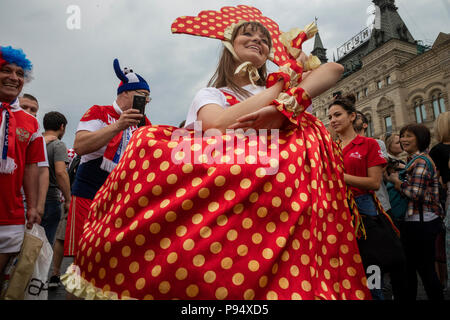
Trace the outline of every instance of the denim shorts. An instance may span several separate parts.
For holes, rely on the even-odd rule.
[[[57,228],[61,217],[61,202],[58,200],[53,200],[51,201],[46,201],[44,215],[41,222],[41,225],[44,229],[47,237],[50,244],[53,245]]]
[[[378,215],[378,211],[372,194],[364,194],[359,196],[355,197],[355,201],[360,214],[362,214],[370,216],[376,216]]]

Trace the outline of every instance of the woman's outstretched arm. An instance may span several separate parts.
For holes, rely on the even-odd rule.
[[[202,126],[203,130],[214,128],[218,129],[223,132],[232,125],[236,125],[237,118],[256,112],[272,103],[273,99],[277,98],[282,88],[282,82],[278,82],[277,84],[262,92],[249,98],[242,102],[235,105],[231,108],[224,109],[220,106],[215,104],[204,105],[198,112],[197,120],[202,121]],[[317,96],[334,86],[341,76],[344,70],[343,66],[339,64],[330,62],[323,65],[314,70],[299,84],[312,98]]]
[[[282,82],[280,82],[275,85],[229,108],[225,109],[216,104],[209,104],[204,106],[198,111],[197,120],[202,121],[202,126],[203,130],[214,128],[218,129],[223,133],[240,117],[256,111],[271,104],[272,101],[278,96],[282,89]]]
[[[304,89],[308,93],[311,98],[313,98],[321,94],[335,85],[341,77],[344,70],[344,68],[341,64],[330,62],[322,65],[310,72],[306,78],[300,82],[298,86]]]
[[[329,89],[333,87],[340,78],[344,69],[341,64],[333,63],[327,63],[312,71],[309,71],[307,75],[302,82],[300,82],[299,87],[301,87],[313,98]],[[287,118],[276,110],[275,107],[270,108],[264,107],[253,112],[238,118],[231,128],[235,129],[240,128],[246,129],[250,128],[257,129],[266,129],[281,128],[286,123],[282,120]]]

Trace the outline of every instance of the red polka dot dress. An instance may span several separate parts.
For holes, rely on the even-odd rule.
[[[323,124],[309,113],[302,113],[298,118],[298,128],[266,136],[260,135],[229,134],[205,138],[195,132],[168,126],[147,126],[136,131],[119,163],[96,195],[87,220],[74,264],[62,278],[67,290],[86,299],[300,299],[371,299],[358,249],[351,214],[348,208],[341,156]]]

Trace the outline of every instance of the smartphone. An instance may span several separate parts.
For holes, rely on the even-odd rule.
[[[140,121],[138,125],[138,127],[140,127],[145,126],[146,122],[145,121],[145,112],[146,98],[145,96],[135,95],[134,94],[133,100],[133,104],[132,108],[135,109],[139,110],[142,115],[144,115],[144,116]]]

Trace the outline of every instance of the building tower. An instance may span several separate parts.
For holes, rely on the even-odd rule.
[[[370,37],[365,41],[359,40],[358,45],[354,45],[357,39],[361,39],[363,33],[367,35],[370,30],[366,29],[352,39],[344,44],[346,51],[344,54],[338,52],[337,62],[345,66],[344,77],[345,77],[361,69],[362,65],[362,58],[391,39],[395,39],[409,43],[416,44],[415,40],[412,36],[403,20],[398,13],[398,9],[395,4],[395,0],[372,0],[375,6],[379,7],[380,21],[379,29],[375,28],[371,31]]]
[[[380,14],[381,24],[380,29],[373,29],[371,38],[369,43],[368,50],[369,52],[380,46],[388,41],[392,39],[396,39],[412,43],[415,43],[415,41],[408,29],[406,25],[398,13],[398,9],[395,4],[395,0],[373,0],[373,3],[380,8]]]
[[[322,64],[326,63],[328,60],[326,53],[327,49],[324,48],[322,41],[320,37],[319,32],[317,32],[315,36],[314,45],[314,47],[310,54],[312,54],[318,57]]]

